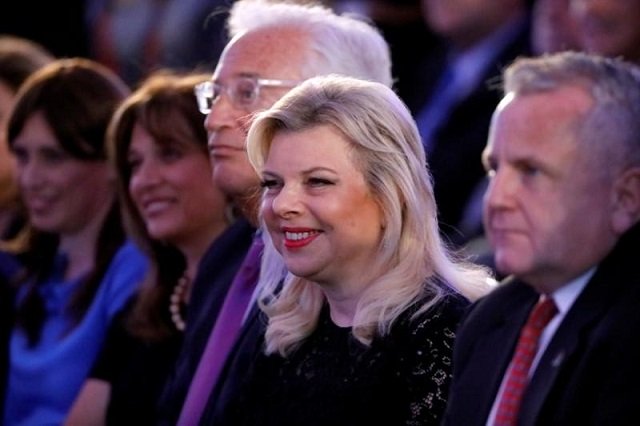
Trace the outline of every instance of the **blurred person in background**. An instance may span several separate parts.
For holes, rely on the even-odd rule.
[[[25,214],[19,199],[15,175],[15,161],[8,148],[6,140],[6,122],[13,106],[16,92],[25,79],[35,71],[55,59],[41,46],[26,39],[7,35],[0,35],[0,241],[9,240],[16,236],[24,227],[25,221]],[[6,247],[0,246],[0,412],[2,412],[8,357],[8,339],[13,321],[14,288],[10,284],[19,268],[19,264],[15,256],[5,252]]]
[[[405,103],[412,104],[417,101],[416,96],[422,93],[415,88],[428,83],[431,76],[425,74],[422,63],[432,60],[432,56],[437,49],[439,40],[427,24],[423,17],[421,0],[328,0],[323,3],[329,4],[337,13],[349,13],[366,17],[379,29],[390,47],[392,64],[392,72],[394,79],[394,89]]]
[[[412,106],[427,154],[427,160],[434,179],[434,189],[442,231],[449,240],[456,244],[462,244],[483,231],[481,221],[476,215],[469,217],[467,211],[474,206],[474,196],[484,190],[483,179],[485,174],[480,160],[482,150],[486,142],[491,115],[499,100],[497,86],[501,70],[518,56],[530,53],[530,42],[529,9],[525,0],[422,0],[424,18],[431,29],[444,40],[443,47],[424,73],[434,73],[438,76],[434,84],[423,90],[421,103]]]
[[[192,283],[208,248],[226,229],[230,221],[226,198],[211,180],[211,167],[207,147],[207,137],[193,92],[193,85],[209,79],[209,74],[177,75],[164,72],[155,73],[127,98],[115,114],[109,129],[109,145],[111,159],[117,171],[118,188],[131,234],[150,258],[150,268],[143,287],[130,307],[112,327],[101,355],[71,412],[66,424],[125,424],[154,425],[157,398],[177,356],[188,320]],[[209,265],[217,273],[221,273],[226,265]]]
[[[102,345],[110,323],[138,286],[146,270],[146,259],[127,239],[121,223],[120,210],[116,197],[114,174],[106,159],[105,134],[111,115],[129,92],[127,86],[112,72],[95,62],[83,59],[66,59],[52,62],[29,77],[18,92],[12,112],[7,121],[7,140],[11,151],[16,158],[18,187],[27,212],[29,230],[13,245],[24,264],[16,299],[16,316],[10,339],[10,360],[3,420],[5,425],[34,425],[62,423]]]
[[[578,30],[575,19],[570,10],[570,4],[571,0],[535,0],[532,11],[531,26],[531,39],[532,53],[538,55],[546,53],[554,53],[566,50],[578,50],[580,46],[578,40]]]
[[[621,57],[630,62],[640,63],[640,0],[571,0],[571,12],[577,24],[579,45],[581,50],[610,57]]]
[[[22,214],[19,202],[15,178],[15,160],[9,152],[6,140],[6,123],[14,102],[15,96],[20,86],[28,76],[43,66],[54,60],[54,57],[41,46],[29,40],[3,34],[0,38],[0,239],[7,239],[15,236],[23,222]]]
[[[153,72],[162,68],[169,68],[182,71],[197,69],[208,72],[212,70],[227,40],[224,30],[225,15],[233,0],[86,0],[86,27],[89,35],[91,56],[115,71],[130,85],[136,84]]]

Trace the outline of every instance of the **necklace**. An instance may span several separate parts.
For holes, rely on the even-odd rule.
[[[177,330],[181,331],[185,331],[186,323],[181,315],[185,304],[184,299],[185,292],[189,284],[189,278],[183,275],[176,284],[170,297],[169,311],[170,311],[172,321]]]

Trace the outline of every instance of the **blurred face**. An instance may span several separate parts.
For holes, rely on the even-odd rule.
[[[202,240],[209,242],[213,234],[224,220],[225,198],[221,191],[211,182],[211,167],[207,155],[192,142],[173,140],[166,144],[159,144],[143,127],[136,125],[133,130],[128,156],[131,173],[129,188],[130,195],[152,238],[162,240],[180,247],[194,244]]]
[[[640,0],[571,0],[572,12],[576,20],[581,44],[584,50],[608,56],[623,56],[630,61],[640,61]]]
[[[13,148],[17,161],[18,184],[32,224],[36,229],[61,235],[73,235],[83,231],[96,218],[103,218],[100,213],[109,207],[113,198],[113,190],[110,180],[111,176],[108,165],[103,161],[84,161],[74,158],[61,147],[44,117],[39,111],[26,121],[22,131],[14,141]]]
[[[460,48],[469,47],[488,35],[515,13],[522,8],[522,2],[518,0],[422,0],[423,10],[427,23],[436,33],[448,39]]]
[[[484,217],[486,232],[494,249],[497,268],[504,273],[517,275],[541,291],[550,291],[576,277],[599,262],[610,249],[616,239],[611,224],[612,182],[602,171],[604,166],[575,139],[577,119],[587,112],[593,101],[581,88],[567,87],[551,92],[513,97],[508,95],[499,106],[493,120],[488,144],[482,157],[490,177],[490,183],[484,199]]]
[[[570,0],[537,0],[534,5],[532,23],[532,31],[531,35],[533,48],[536,54],[549,53],[578,48],[578,36],[576,24],[569,10],[569,4]]]
[[[361,173],[351,159],[348,143],[342,135],[329,126],[320,126],[298,132],[280,132],[275,135],[266,160],[263,173],[263,183],[265,190],[262,207],[262,213],[275,247],[282,255],[288,269],[294,274],[319,283],[345,285],[350,282],[362,284],[363,278],[375,262],[382,233],[382,214]]]
[[[256,105],[250,109],[240,108],[231,101],[226,93],[214,102],[205,121],[205,126],[209,134],[208,144],[213,164],[213,180],[224,192],[233,197],[243,197],[259,190],[259,178],[249,162],[246,153],[246,134],[252,115],[257,111],[267,109],[290,89],[279,87],[262,87]],[[287,29],[268,29],[245,34],[233,39],[223,52],[212,79],[224,86],[230,84],[231,79],[241,76],[253,76],[270,79],[297,80],[301,77],[300,71],[304,61],[304,45],[303,36],[297,32]]]

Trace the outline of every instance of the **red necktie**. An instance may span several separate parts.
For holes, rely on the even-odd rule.
[[[518,413],[523,395],[529,380],[529,372],[533,360],[537,352],[539,339],[543,330],[558,311],[552,298],[543,296],[531,312],[528,319],[521,332],[511,364],[504,388],[496,413],[494,426],[508,426],[517,424]]]
[[[235,341],[242,324],[242,320],[249,303],[259,275],[260,259],[264,244],[258,235],[254,240],[246,256],[229,289],[218,317],[215,323],[189,389],[177,425],[184,426],[196,425],[199,421],[209,396],[212,391],[229,352]]]

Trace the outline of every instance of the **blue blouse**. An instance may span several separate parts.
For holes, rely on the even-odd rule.
[[[110,323],[117,312],[122,308],[141,282],[147,269],[147,259],[132,243],[126,243],[117,252],[103,279],[92,303],[81,322],[75,328],[69,329],[70,319],[64,309],[79,281],[64,281],[63,276],[65,260],[59,259],[49,280],[40,287],[46,309],[47,316],[43,325],[40,341],[31,348],[22,329],[14,328],[10,340],[10,364],[3,425],[45,425],[62,424],[70,408],[81,388],[100,350]]]

